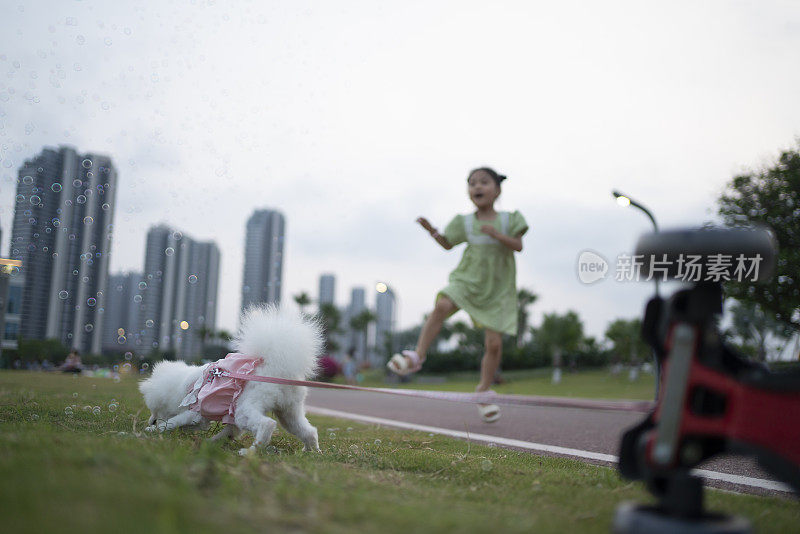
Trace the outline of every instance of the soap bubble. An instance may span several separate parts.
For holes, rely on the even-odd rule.
[[[92,161],[89,159],[84,159],[82,163],[83,167],[87,169],[92,167]]]
[[[492,470],[493,466],[491,461],[487,459],[486,459],[481,462],[481,466],[482,470],[487,472]]]
[[[133,299],[135,301],[133,302],[140,303],[142,300],[142,296],[137,294],[138,295],[135,295]]]
[[[349,432],[353,431],[353,427],[348,427],[347,426],[346,431]]]
[[[80,395],[76,392],[72,392],[74,393],[72,394],[73,398],[76,398]]]
[[[36,421],[37,420],[39,419],[39,415],[37,414],[32,414],[32,420]]]
[[[167,247],[165,250],[165,254],[168,256],[172,256],[173,255],[175,251],[173,247]]]
[[[147,283],[143,281],[140,281],[138,285],[139,289],[142,290],[146,289],[147,285]]]
[[[149,364],[147,362],[143,362],[141,366],[141,369],[146,370],[149,368]]]
[[[69,295],[68,291],[64,290],[61,290],[58,294],[59,299],[63,300],[67,299]]]
[[[88,216],[85,216],[83,220],[84,224],[89,225],[90,225],[94,222],[92,217]]]
[[[148,328],[152,328],[154,325],[154,321],[151,319],[147,319],[145,323],[145,326]]]
[[[73,416],[73,409],[69,406],[65,408],[65,415],[71,416],[72,414]]]
[[[359,450],[357,445],[356,444],[352,444],[349,448],[350,452],[355,454],[358,453]]]
[[[375,439],[374,442],[374,444],[379,446],[382,443],[380,439]]]
[[[336,434],[334,432],[330,432],[332,433],[329,433],[328,438],[330,439],[334,439],[336,438]]]
[[[57,183],[53,183],[51,186],[51,190],[54,192],[59,192],[63,189],[62,188],[61,184]]]
[[[88,300],[87,298],[87,304],[90,306],[95,306],[96,304],[96,299],[92,297],[91,296]]]
[[[117,410],[118,406],[119,405],[113,402],[108,405],[108,409],[110,412],[114,412]]]
[[[127,340],[128,339],[124,336],[119,336],[117,339],[118,344],[125,344]]]
[[[101,412],[101,408],[99,406],[95,406],[92,411],[93,414],[96,415],[100,415]]]
[[[193,274],[188,277],[188,282],[192,284],[196,283],[197,281],[197,276]]]
[[[92,332],[94,327],[93,328],[93,324],[89,323],[88,322],[85,326],[85,331],[88,332]]]

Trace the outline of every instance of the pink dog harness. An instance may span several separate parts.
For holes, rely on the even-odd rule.
[[[262,358],[256,358],[236,353],[230,353],[224,358],[204,366],[202,375],[195,383],[181,403],[181,406],[186,406],[208,419],[230,423],[234,423],[236,401],[246,383],[244,379],[224,376],[223,372],[241,375],[249,375],[253,374],[258,364],[262,362]]]

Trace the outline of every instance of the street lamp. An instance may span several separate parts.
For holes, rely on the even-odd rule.
[[[652,223],[656,232],[660,231],[654,217],[650,211],[645,207],[641,204],[635,201],[628,196],[623,194],[615,189],[612,193],[616,200],[619,205],[624,207],[628,206],[632,206],[637,208],[644,212],[648,217]]]
[[[642,211],[649,218],[653,225],[655,232],[659,231],[658,225],[652,213],[644,206],[640,203],[632,199],[628,196],[616,190],[612,191],[612,193],[618,205],[625,207],[632,206]],[[658,279],[654,276],[655,288],[656,297],[660,296]]]
[[[623,207],[632,206],[640,210],[645,213],[652,223],[655,233],[659,231],[658,225],[653,215],[646,207],[620,192],[615,189],[612,193],[618,204]],[[657,356],[654,351],[653,356],[655,363],[655,398],[658,399],[660,389],[661,369],[661,365]],[[654,276],[656,298],[660,298],[659,289],[659,283],[658,278]]]

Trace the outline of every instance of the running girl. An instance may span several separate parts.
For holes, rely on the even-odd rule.
[[[502,355],[502,334],[517,335],[517,306],[516,271],[514,253],[522,251],[522,237],[529,228],[520,212],[496,212],[493,205],[501,192],[501,182],[507,178],[487,167],[474,169],[468,176],[468,195],[477,209],[473,214],[455,216],[441,235],[423,216],[416,220],[446,251],[463,242],[467,243],[461,262],[450,275],[448,286],[438,293],[434,309],[423,326],[415,350],[405,350],[400,354],[395,354],[386,366],[400,376],[419,371],[426,358],[426,353],[447,318],[460,309],[467,311],[476,327],[485,329],[485,352],[481,364],[481,376],[476,392],[487,391],[492,383]],[[498,405],[479,405],[484,422],[495,422],[501,417]]]

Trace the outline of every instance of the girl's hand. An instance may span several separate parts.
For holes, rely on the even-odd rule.
[[[493,237],[497,237],[500,233],[491,225],[482,225],[480,229],[481,232],[488,235]]]
[[[435,230],[434,229],[427,219],[423,217],[416,218],[416,222],[420,224],[424,229],[430,233],[431,233]]]

